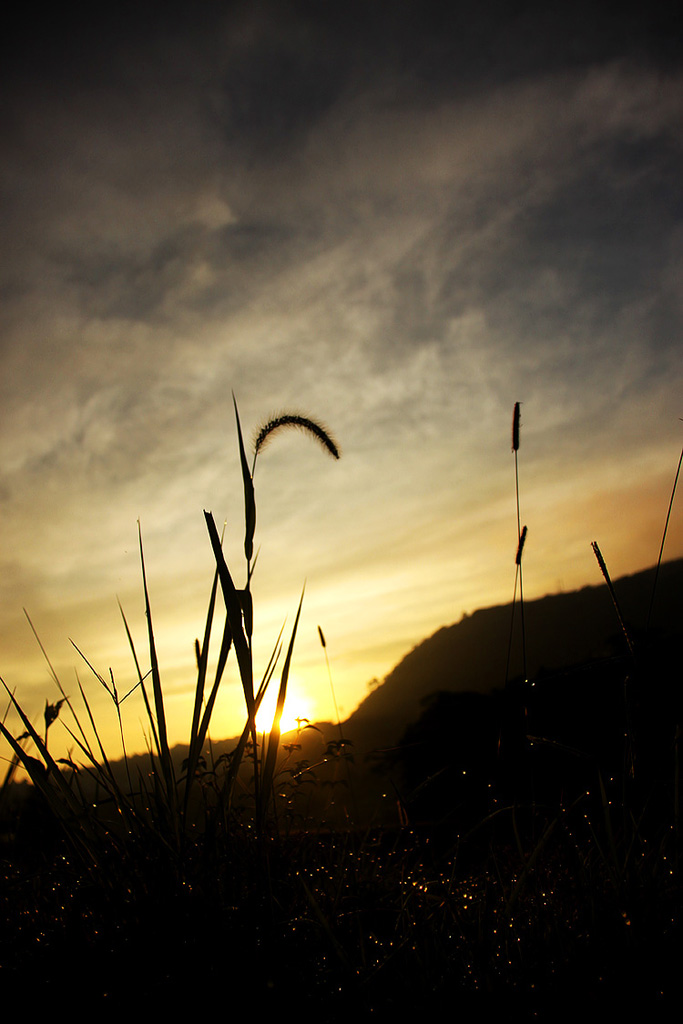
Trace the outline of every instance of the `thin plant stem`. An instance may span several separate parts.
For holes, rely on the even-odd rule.
[[[510,628],[508,642],[505,677],[506,688],[509,681],[509,676],[514,630],[514,617],[516,601],[518,579],[519,575],[519,565],[516,569],[514,586],[513,590],[512,609],[510,623]]]
[[[656,567],[646,624],[646,635],[649,631],[660,568],[673,505],[681,468],[683,461],[683,448],[679,459],[674,481],[671,494]]]
[[[339,732],[340,754],[343,758],[345,763],[347,780],[353,806],[354,814],[357,822],[359,817],[355,794],[352,783],[351,774],[345,748],[347,741],[344,736],[339,713],[328,654],[326,640],[322,628],[318,625],[318,631],[320,642],[324,652],[330,686],[335,712],[337,727]]]
[[[323,631],[318,624],[318,631],[319,637],[324,653],[330,687],[335,713],[337,725],[340,737],[340,741],[344,741],[343,732],[340,719],[332,677],[327,648],[326,640]]]
[[[521,557],[521,547],[523,546],[520,510],[518,459],[518,451],[516,448],[514,452],[515,466],[515,478],[518,544],[518,561],[516,558],[519,578],[519,594],[521,623],[523,676],[525,683],[527,680],[527,665],[525,621],[523,589],[523,573]]]

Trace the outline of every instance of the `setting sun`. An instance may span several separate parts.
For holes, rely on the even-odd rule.
[[[311,721],[312,707],[312,702],[299,678],[293,672],[289,678],[284,709],[281,721],[281,733],[285,733],[295,730]],[[272,726],[277,699],[279,681],[273,680],[263,700],[256,718],[258,733],[269,732]]]

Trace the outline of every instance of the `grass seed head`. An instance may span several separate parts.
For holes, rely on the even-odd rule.
[[[254,439],[254,452],[256,457],[270,440],[275,432],[286,427],[294,427],[312,435],[333,458],[339,459],[340,451],[337,443],[326,428],[321,424],[309,418],[299,414],[286,414],[275,415],[257,430]]]
[[[514,406],[512,428],[512,451],[518,451],[519,447],[520,437],[520,402],[516,402]]]
[[[521,565],[522,555],[523,550],[527,535],[527,526],[525,525],[522,530],[519,538],[517,551],[515,561],[516,565]]]

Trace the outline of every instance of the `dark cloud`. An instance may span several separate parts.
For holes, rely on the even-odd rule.
[[[269,33],[265,40],[260,34],[247,46],[234,48],[220,84],[221,90],[220,111],[223,131],[228,144],[235,143],[246,152],[247,162],[282,158],[292,149],[305,144],[306,136],[338,99],[345,80],[344,62],[337,46],[322,45],[315,35],[306,31],[289,31],[285,21],[277,26],[281,31]]]
[[[468,2],[356,0],[338,4],[304,0],[243,0],[239,2],[200,0],[192,4],[155,0],[123,1],[112,6],[76,2],[44,9],[37,18],[32,10],[16,6],[4,21],[2,67],[5,80],[53,85],[70,83],[83,89],[110,79],[122,53],[130,60],[143,51],[175,57],[181,66],[193,52],[195,59],[229,52],[231,65],[223,80],[232,98],[235,125],[258,127],[272,140],[283,140],[284,128],[296,129],[320,111],[351,74],[366,85],[375,75],[399,75],[416,99],[448,90],[462,91],[479,85],[511,82],[520,77],[574,69],[624,56],[668,66],[680,63],[681,17],[676,5],[659,1],[638,6],[586,0],[550,5],[541,0]]]

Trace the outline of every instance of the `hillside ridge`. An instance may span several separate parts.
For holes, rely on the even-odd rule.
[[[419,717],[423,701],[438,691],[489,693],[505,686],[507,654],[512,622],[513,628],[509,680],[523,676],[521,648],[521,614],[509,604],[479,609],[454,624],[441,627],[407,653],[343,723],[349,733],[374,731],[378,742],[397,742],[405,726]],[[524,603],[528,678],[624,653],[624,638],[606,585],[600,582],[568,592],[553,594]],[[650,639],[682,630],[683,558],[661,564],[651,622]],[[633,635],[643,638],[656,570],[652,567],[614,580],[614,589]]]

